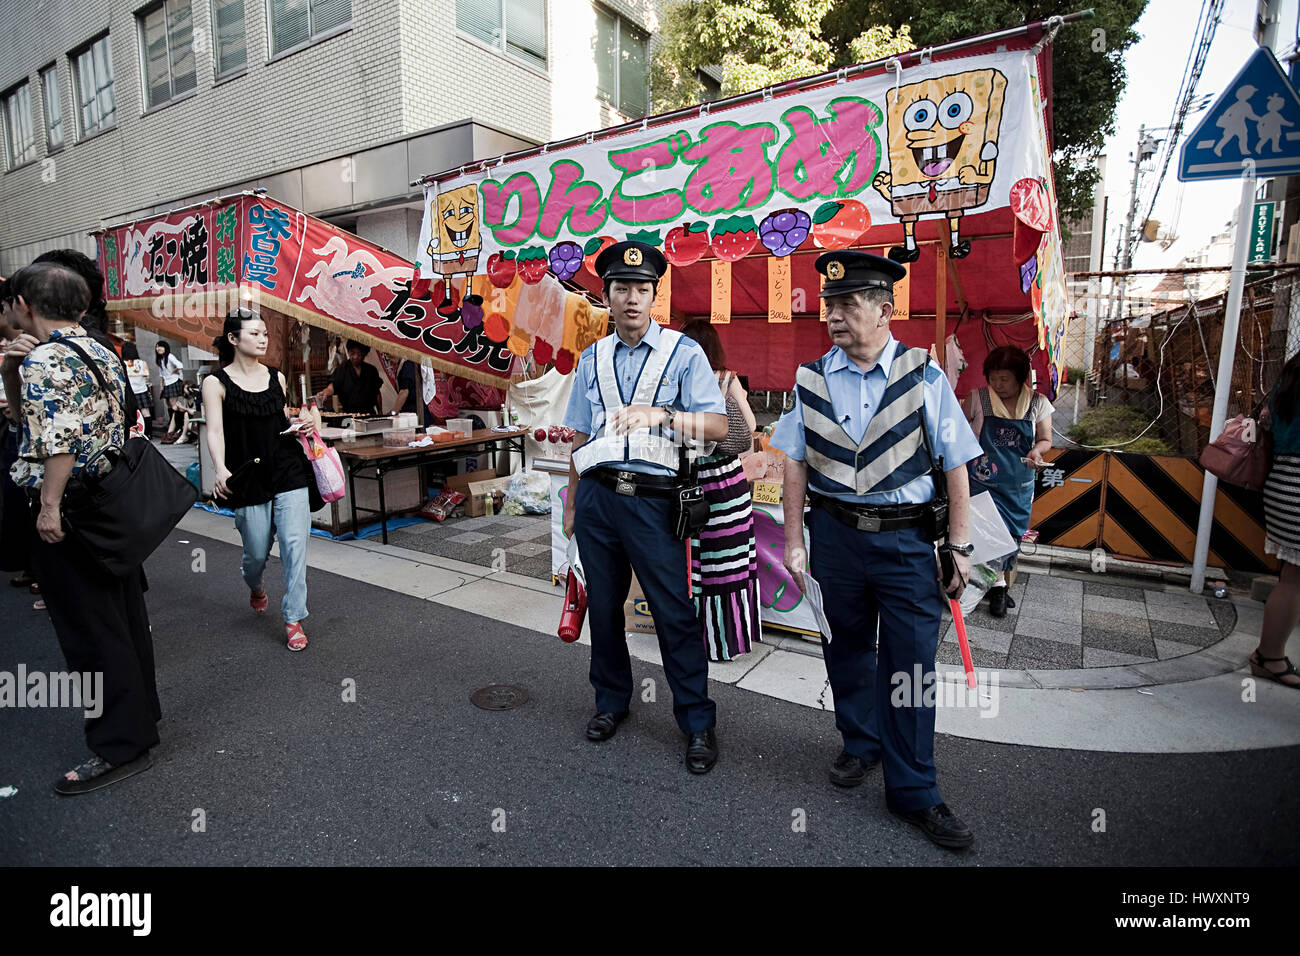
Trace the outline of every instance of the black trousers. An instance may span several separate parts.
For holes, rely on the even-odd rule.
[[[70,672],[103,673],[102,714],[86,720],[85,730],[88,747],[110,764],[123,764],[136,758],[159,742],[156,724],[162,717],[156,685],[152,640],[144,594],[146,585],[142,567],[122,579],[103,572],[84,548],[70,537],[52,545],[36,537],[31,547],[34,571]]]
[[[24,490],[15,485],[9,476],[9,470],[17,458],[18,437],[16,432],[9,427],[6,419],[0,419],[0,571],[31,573],[30,544],[34,533],[34,516],[29,507],[29,499]]]

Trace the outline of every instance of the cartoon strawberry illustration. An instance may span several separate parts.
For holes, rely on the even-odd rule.
[[[513,281],[517,270],[516,252],[512,250],[492,254],[487,261],[487,275],[494,286],[500,288],[507,288]]]
[[[528,284],[537,284],[547,272],[549,261],[545,248],[541,246],[532,246],[524,249],[519,252],[517,259],[519,273],[524,282]]]
[[[680,226],[670,230],[664,241],[664,255],[672,265],[682,267],[690,265],[700,259],[709,250],[709,237],[706,223],[702,221],[684,223]]]
[[[825,249],[839,249],[848,247],[870,228],[871,218],[866,206],[857,200],[828,201],[819,206],[812,217],[813,223],[812,231],[814,246]]]
[[[758,241],[758,230],[751,215],[736,215],[719,220],[713,226],[710,246],[715,256],[719,259],[732,262],[740,260],[750,252]]]

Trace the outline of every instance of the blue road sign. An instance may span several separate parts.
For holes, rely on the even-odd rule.
[[[1242,170],[1242,159],[1251,158],[1256,161],[1256,173],[1260,178],[1300,175],[1300,97],[1268,48],[1260,47],[1251,57],[1182,145],[1177,177],[1183,181],[1238,178]]]

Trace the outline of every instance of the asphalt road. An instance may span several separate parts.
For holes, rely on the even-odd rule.
[[[707,777],[688,775],[661,668],[633,660],[635,677],[656,681],[657,702],[635,703],[633,716],[607,744],[588,744],[582,731],[592,709],[586,648],[474,615],[312,570],[307,652],[287,652],[278,615],[278,561],[267,567],[272,612],[258,619],[248,608],[235,547],[179,532],[149,561],[150,601],[164,719],[153,770],[96,794],[57,798],[51,783],[86,756],[79,711],[48,709],[0,709],[0,786],[15,785],[19,793],[0,802],[0,864],[13,865],[719,864],[724,865],[1243,865],[1300,863],[1298,749],[1166,756],[1057,751],[938,737],[936,751],[944,797],[977,833],[975,846],[961,855],[940,849],[887,813],[878,772],[856,791],[838,791],[826,781],[826,767],[840,747],[831,715],[715,683],[722,759]],[[64,667],[47,615],[31,610],[28,594],[0,587],[0,670],[53,671]],[[520,709],[490,713],[470,704],[470,693],[492,682],[523,685],[531,696]],[[192,571],[194,547],[205,548],[206,572]],[[355,682],[355,703],[342,700],[348,679]],[[1095,831],[1096,809],[1104,810],[1105,832]]]

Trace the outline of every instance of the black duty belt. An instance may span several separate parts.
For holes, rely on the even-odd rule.
[[[922,526],[926,505],[911,504],[872,506],[850,504],[809,491],[809,496],[812,506],[825,510],[842,523],[858,530],[871,532],[901,530]]]
[[[673,498],[679,483],[675,477],[650,475],[634,472],[601,467],[592,469],[584,478],[591,478],[621,495],[660,498]]]

